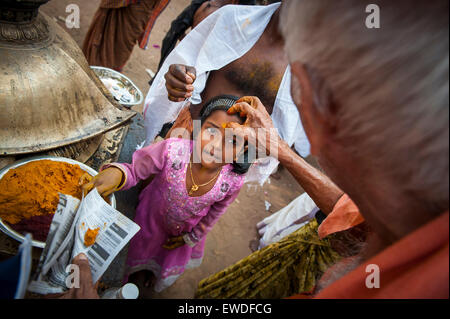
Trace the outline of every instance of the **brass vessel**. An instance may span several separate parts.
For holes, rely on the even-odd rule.
[[[82,52],[75,41],[49,17],[38,11],[38,7],[49,0],[0,0],[0,156],[15,155],[40,152],[88,140],[119,126],[134,116],[135,112],[126,109],[116,102],[89,66]]]

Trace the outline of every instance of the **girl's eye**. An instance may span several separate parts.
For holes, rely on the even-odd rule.
[[[218,130],[216,128],[210,127],[205,130],[210,134],[213,135],[217,134]]]

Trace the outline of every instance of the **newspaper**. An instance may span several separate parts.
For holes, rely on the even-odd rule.
[[[29,291],[41,294],[61,293],[67,290],[70,285],[68,281],[71,260],[80,253],[84,253],[88,258],[94,283],[98,281],[114,259],[122,249],[139,230],[139,226],[108,204],[99,194],[95,187],[88,195],[80,200],[69,195],[60,194],[58,206],[52,221],[44,250],[42,254],[36,271],[28,287]],[[88,229],[94,230],[98,227],[99,231],[94,244],[87,248],[84,243],[84,236]]]

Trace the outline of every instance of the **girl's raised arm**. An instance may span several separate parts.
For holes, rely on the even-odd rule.
[[[101,169],[104,169],[113,166],[121,169],[125,176],[125,180],[122,189],[128,189],[136,185],[141,180],[146,179],[152,175],[157,174],[161,172],[165,164],[167,156],[167,146],[168,140],[165,140],[142,148],[134,152],[132,158],[132,164],[124,163],[115,163],[106,165]]]

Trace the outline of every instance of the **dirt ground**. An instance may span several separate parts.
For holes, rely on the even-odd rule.
[[[207,238],[205,249],[205,255],[202,265],[196,269],[188,270],[181,276],[175,284],[159,294],[149,294],[155,298],[193,298],[197,285],[200,280],[217,272],[243,258],[251,253],[249,246],[250,241],[257,238],[256,223],[272,213],[276,212],[302,193],[303,191],[293,178],[285,169],[281,169],[262,187],[251,185],[244,185],[238,198],[229,208],[227,212],[218,222]],[[142,91],[145,96],[149,87],[148,82],[150,78],[145,69],[156,71],[160,56],[160,50],[152,45],[160,45],[170,26],[171,21],[192,1],[188,0],[172,0],[161,16],[157,20],[151,35],[148,50],[144,51],[136,46],[129,61],[123,71]],[[58,22],[76,41],[81,46],[93,16],[101,0],[80,0],[76,2],[80,6],[81,20],[79,29],[67,29],[64,22],[66,15],[66,6],[74,2],[73,0],[54,0],[43,6],[41,10]],[[132,108],[137,111],[142,112],[142,105]],[[271,204],[270,208],[266,211],[265,201]]]

